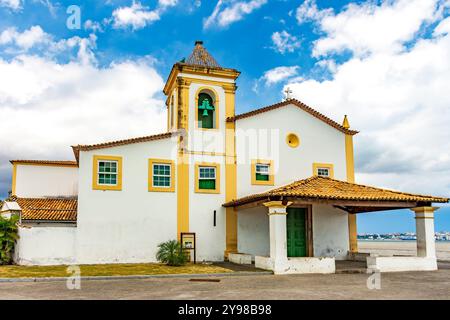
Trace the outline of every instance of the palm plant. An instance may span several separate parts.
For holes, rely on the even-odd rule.
[[[157,260],[170,266],[180,266],[186,263],[188,259],[187,254],[183,250],[181,245],[178,241],[174,240],[170,240],[165,242],[158,245],[158,250],[156,256]]]
[[[19,215],[12,215],[10,219],[7,219],[0,216],[0,264],[7,264],[11,263],[15,245],[17,239],[19,238],[18,233],[18,228],[17,223],[19,219]]]

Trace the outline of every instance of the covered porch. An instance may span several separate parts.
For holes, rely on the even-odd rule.
[[[379,272],[402,271],[437,270],[434,231],[434,211],[439,208],[431,206],[435,203],[445,203],[449,200],[445,198],[410,194],[350,183],[323,177],[312,177],[262,193],[250,195],[224,204],[225,207],[232,207],[236,211],[238,219],[238,229],[237,234],[238,242],[236,252],[229,254],[229,260],[239,263],[248,263],[254,260],[255,267],[272,271],[276,274],[305,273],[334,273],[336,269],[335,260],[362,259],[358,252],[356,235],[351,232],[350,224],[353,220],[348,217],[359,213],[403,209],[413,210],[416,223],[417,257],[369,256],[362,256],[367,262],[368,269]]]

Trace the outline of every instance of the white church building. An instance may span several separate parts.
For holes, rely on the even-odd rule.
[[[381,271],[422,270],[437,270],[434,238],[433,203],[447,203],[447,198],[411,194],[355,184],[354,175],[353,136],[359,132],[351,129],[347,118],[340,124],[289,96],[282,102],[237,115],[235,109],[236,80],[240,74],[238,70],[221,67],[206,50],[201,41],[197,41],[190,57],[174,64],[164,88],[167,108],[167,133],[94,144],[73,146],[74,161],[12,160],[12,192],[1,208],[1,214],[7,217],[13,214],[20,214],[19,238],[15,252],[15,263],[23,265],[40,265],[156,262],[157,245],[164,241],[181,238],[182,232],[195,234],[196,261],[222,261],[226,259],[239,263],[254,262],[256,267],[271,270],[276,274],[293,273],[335,273],[335,261],[355,258],[358,254],[356,217],[358,213],[410,208],[415,214],[417,239],[417,257],[367,257],[368,266]]]

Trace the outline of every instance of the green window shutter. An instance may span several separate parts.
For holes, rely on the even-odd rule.
[[[265,174],[256,173],[256,180],[259,181],[269,181],[269,175]]]
[[[200,180],[199,181],[199,189],[215,190],[216,188],[216,183],[215,179],[202,179]]]

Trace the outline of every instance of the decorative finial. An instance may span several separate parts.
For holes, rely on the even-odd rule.
[[[343,123],[343,127],[346,129],[349,129],[350,127],[350,125],[346,114],[344,117]]]
[[[203,45],[203,41],[199,40],[196,40],[195,42],[195,46],[199,45]]]
[[[289,100],[292,99],[291,94],[293,93],[291,89],[288,86],[284,92],[285,94],[285,100]]]

